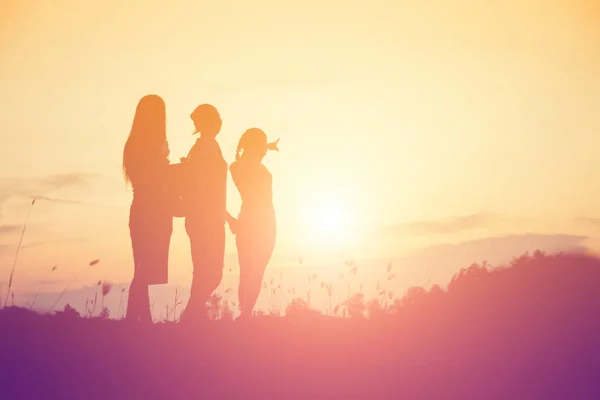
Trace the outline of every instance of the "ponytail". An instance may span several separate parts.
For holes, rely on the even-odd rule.
[[[243,149],[241,145],[241,138],[240,141],[239,141],[236,149],[236,153],[235,157],[236,161],[239,161],[241,157]]]
[[[236,161],[240,160],[245,150],[249,147],[255,146],[257,143],[257,139],[259,144],[264,140],[266,142],[266,137],[265,133],[261,130],[257,128],[251,128],[244,132],[240,138],[236,150],[236,155],[235,157]],[[275,142],[265,143],[266,145],[266,150],[270,150],[279,151],[278,146],[279,138]]]
[[[247,139],[245,139],[247,135],[246,135],[245,131],[244,134],[242,134],[238,142],[238,144],[236,149],[236,153],[235,157],[236,161],[239,161],[240,160],[242,155],[245,148],[246,143]]]

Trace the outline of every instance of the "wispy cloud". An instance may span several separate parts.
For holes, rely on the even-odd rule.
[[[43,177],[37,180],[37,184],[41,187],[46,187],[50,190],[55,190],[67,186],[71,186],[86,185],[90,182],[88,181],[96,176],[95,175],[86,173],[77,173],[70,173],[56,174]]]
[[[63,285],[69,282],[71,280],[69,279],[43,279],[33,282],[38,285],[59,285],[57,284]]]
[[[0,179],[0,200],[12,196],[14,192],[24,191],[39,195],[49,194],[49,192],[66,187],[79,186],[84,186],[89,184],[91,180],[99,177],[98,175],[80,172],[54,174],[38,177],[16,178]]]
[[[527,252],[532,253],[539,250],[552,254],[560,251],[581,252],[587,250],[585,243],[587,237],[580,235],[558,234],[521,234],[503,236],[489,237],[455,243],[443,243],[424,248],[408,256],[396,260],[398,264],[410,269],[411,274],[422,274],[423,279],[432,276],[441,283],[445,283],[461,268],[466,267],[475,262],[479,263],[485,260],[495,266],[507,263],[514,257],[522,255]]]
[[[575,219],[578,222],[580,222],[588,224],[596,227],[600,227],[600,218],[588,217],[579,217]]]
[[[89,239],[81,238],[61,238],[63,239],[59,239],[40,241],[32,242],[22,246],[22,249],[27,249],[31,248],[57,244],[64,243],[86,242]]]
[[[0,188],[0,221],[2,217],[2,211],[5,204],[12,196],[10,193],[6,192]]]
[[[438,235],[453,234],[466,231],[485,228],[502,223],[519,223],[525,221],[520,218],[512,218],[488,212],[481,212],[468,215],[451,217],[442,219],[432,220],[413,221],[394,225],[383,228],[379,233],[385,235],[400,235],[404,234],[417,235]]]
[[[47,201],[54,203],[68,204],[81,205],[92,206],[106,208],[119,208],[112,205],[107,205],[93,202],[89,202],[77,200],[59,198],[55,197],[43,196],[38,196],[23,194],[36,200]]]
[[[0,180],[0,218],[2,218],[2,212],[3,208],[9,200],[15,197],[23,196],[58,202],[77,204],[82,202],[71,200],[67,200],[49,197],[48,195],[57,190],[69,187],[85,187],[94,179],[100,177],[97,175],[77,172],[65,173],[48,175],[39,177],[25,178],[13,178]]]
[[[98,176],[93,174],[76,172],[72,173],[53,174],[41,177],[24,180],[15,190],[20,192],[39,197],[42,196],[47,196],[61,189],[73,187],[87,187]]]
[[[0,236],[2,236],[6,234],[13,234],[20,231],[23,227],[15,224],[10,224],[12,225],[0,225]]]

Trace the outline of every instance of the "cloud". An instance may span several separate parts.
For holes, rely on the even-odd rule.
[[[584,245],[588,237],[579,235],[559,234],[523,234],[519,235],[496,236],[454,243],[443,243],[427,247],[403,256],[393,257],[391,260],[397,269],[400,278],[408,283],[422,285],[429,281],[433,283],[446,284],[461,268],[465,268],[474,263],[481,263],[485,260],[493,266],[497,266],[509,263],[514,257],[518,257],[526,253],[533,254],[537,249],[549,254],[560,252],[582,252],[590,249]],[[375,266],[385,266],[390,260],[389,258],[375,258],[369,261]]]
[[[469,215],[452,217],[442,219],[417,221],[408,222],[386,227],[382,229],[379,233],[385,235],[400,235],[404,234],[417,235],[430,235],[439,234],[443,235],[485,228],[498,224],[505,223],[516,223],[523,222],[525,219],[517,218],[508,218],[497,214],[484,212]]]
[[[84,187],[90,183],[93,179],[99,177],[98,175],[85,173],[75,172],[71,173],[53,174],[40,177],[28,178],[13,178],[0,180],[0,220],[2,217],[3,208],[9,200],[15,197],[24,196],[32,198],[37,197],[43,198],[49,193],[59,189],[70,187]],[[61,202],[78,203],[74,201],[46,198],[44,199]]]
[[[88,239],[82,238],[61,238],[63,239],[59,239],[40,241],[32,242],[22,246],[22,249],[27,249],[35,247],[45,246],[50,245],[62,243],[67,243],[84,242],[88,241]]]
[[[20,231],[23,227],[15,224],[11,224],[13,225],[4,225],[0,226],[0,236],[7,234],[12,234]]]
[[[6,244],[0,244],[0,259],[1,261],[8,252],[10,245]],[[0,282],[2,282],[2,279],[0,279]]]
[[[2,212],[4,204],[12,197],[12,195],[4,191],[0,188],[0,220],[2,217]]]
[[[34,191],[33,195],[40,195],[38,196],[46,195],[50,192],[66,187],[87,186],[91,180],[98,176],[98,175],[78,172],[72,173],[54,174],[28,180],[25,181],[26,185],[28,191]]]
[[[485,260],[494,265],[508,262],[514,257],[518,257],[526,252],[533,253],[536,249],[549,253],[554,253],[562,251],[585,251],[584,241],[588,238],[584,236],[563,234],[523,234],[497,237],[491,237],[461,242],[456,244],[442,244],[428,247],[414,255],[412,259],[431,266],[447,266],[466,267],[471,263]]]
[[[526,233],[501,236],[494,236],[454,243],[442,243],[424,247],[405,256],[400,256],[394,259],[406,264],[436,266],[444,268],[451,266],[465,267],[474,262],[480,262],[485,260],[494,265],[507,262],[513,258],[528,252],[539,250],[550,253],[554,253],[562,251],[570,251],[575,252],[587,250],[585,243],[589,238],[582,235],[558,234],[540,234]],[[383,266],[389,259],[374,258]]]
[[[37,183],[41,186],[46,186],[51,189],[57,189],[65,186],[86,185],[91,175],[83,173],[66,173],[64,174],[57,174],[44,177],[37,180]]]
[[[575,220],[579,222],[586,223],[592,225],[596,227],[600,227],[600,218],[586,217],[579,217],[575,219]]]
[[[68,204],[83,205],[93,206],[107,208],[116,208],[113,206],[100,204],[98,203],[81,201],[77,200],[65,199],[53,197],[43,196],[33,196],[37,202],[37,200],[48,201],[54,203]]]
[[[17,178],[11,178],[0,180],[0,199],[5,199],[12,196],[15,192],[30,191],[36,191],[31,194],[47,194],[47,192],[53,191],[64,187],[75,186],[86,186],[92,179],[99,177],[99,175],[79,172],[70,173],[52,174],[39,177]]]
[[[571,251],[578,251],[584,249],[583,243],[588,237],[580,235],[558,234],[520,234],[485,238],[460,242],[456,244],[441,244],[428,247],[423,250],[424,253],[434,253],[445,256],[449,253],[459,252],[469,256],[474,255],[480,255],[485,257],[485,253],[494,254],[503,254],[497,262],[501,262],[512,256],[518,256],[527,251],[531,251],[539,249],[544,251],[553,252],[570,250]]]
[[[22,230],[23,226],[24,225],[9,224],[11,225],[4,225],[0,226],[0,238],[1,240],[4,236],[8,236],[16,234]],[[3,253],[7,251],[10,246],[10,244],[5,243],[1,243],[0,246],[0,259],[3,255]]]
[[[33,282],[37,285],[59,285],[57,284],[63,285],[68,283],[72,280],[70,279],[43,279]]]

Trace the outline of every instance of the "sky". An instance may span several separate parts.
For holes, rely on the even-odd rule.
[[[272,173],[278,225],[277,246],[270,267],[339,264],[349,256],[371,264],[448,245],[483,243],[481,257],[503,259],[508,250],[489,243],[486,238],[517,237],[525,248],[583,245],[600,250],[600,187],[597,183],[600,113],[600,0],[537,0],[307,1],[296,4],[273,1],[160,1],[0,0],[0,280],[5,288],[23,224],[31,211],[15,277],[15,290],[34,290],[53,265],[60,265],[61,280],[81,273],[80,285],[100,279],[126,283],[133,271],[127,222],[131,195],[121,176],[122,151],[139,98],[152,92],[163,97],[167,105],[167,132],[173,163],[186,154],[194,140],[189,114],[201,102],[217,106],[225,123],[218,139],[227,162],[233,162],[238,139],[247,128],[258,126],[272,139],[280,138],[280,152],[269,154],[264,162]],[[189,247],[182,220],[176,220],[172,243],[170,275],[171,282],[189,282],[191,271]],[[226,269],[238,269],[233,236],[228,235]],[[239,194],[228,180],[228,209],[235,214],[240,208]],[[85,268],[91,259],[102,259],[96,270]],[[30,195],[45,195],[32,207]]]

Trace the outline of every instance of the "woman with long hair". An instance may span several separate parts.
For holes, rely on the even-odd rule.
[[[148,289],[149,285],[168,283],[168,257],[172,228],[172,216],[167,189],[168,158],[169,150],[166,134],[166,115],[164,99],[156,95],[147,95],[140,100],[137,106],[131,130],[123,150],[123,172],[126,182],[131,184],[133,189],[133,198],[130,209],[129,225],[134,261],[134,276],[130,286],[126,319],[147,323],[152,323]]]
[[[238,143],[235,162],[231,164],[230,169],[233,180],[241,196],[242,204],[238,219],[234,226],[240,271],[240,280],[238,294],[241,311],[240,318],[245,319],[251,316],[260,292],[264,272],[274,249],[276,237],[276,223],[272,195],[272,175],[262,162],[268,150],[278,150],[277,141],[268,144],[266,134],[258,128],[251,128],[244,133]]]

